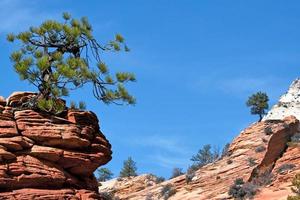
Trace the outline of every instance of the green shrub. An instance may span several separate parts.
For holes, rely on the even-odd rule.
[[[235,180],[233,185],[231,185],[228,193],[230,196],[237,200],[240,200],[252,198],[256,193],[258,189],[259,188],[255,185],[251,183],[245,183],[242,178],[239,178]]]
[[[161,190],[160,192],[160,196],[165,200],[169,199],[169,198],[175,194],[176,194],[176,190],[172,184],[166,184],[168,185],[164,185]]]
[[[256,146],[255,152],[258,153],[265,151],[267,149],[262,145],[257,147]]]
[[[271,127],[267,126],[266,128],[265,126],[264,132],[266,135],[270,135],[273,134],[273,131]]]
[[[288,171],[296,167],[294,164],[284,164],[280,166],[277,170],[277,172],[281,174],[286,172],[287,171]]]

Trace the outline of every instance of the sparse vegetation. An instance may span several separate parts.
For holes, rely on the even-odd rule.
[[[170,179],[180,176],[184,174],[181,168],[174,168],[172,172],[172,174],[170,178]]]
[[[277,170],[277,172],[281,174],[286,172],[296,167],[294,164],[284,164],[280,166]]]
[[[265,146],[261,145],[261,146],[256,147],[255,152],[258,153],[262,152],[266,150]]]
[[[293,147],[298,146],[300,143],[300,133],[298,133],[294,134],[291,138],[292,139],[288,142],[288,146]]]
[[[263,186],[267,185],[271,183],[273,178],[273,174],[271,173],[272,169],[273,168],[266,170],[262,173],[260,173],[255,177],[253,178],[251,182],[255,185],[259,186]]]
[[[112,178],[113,174],[108,168],[101,168],[97,170],[98,178],[97,180],[100,182],[103,182],[108,180]]]
[[[268,126],[264,128],[264,132],[266,135],[270,135],[273,134],[273,131],[271,127],[269,126]]]
[[[219,158],[219,154],[216,149],[212,153],[211,146],[212,145],[206,144],[208,145],[204,145],[202,149],[199,150],[197,154],[192,157],[191,160],[192,161],[194,162],[194,165],[198,167],[198,169],[208,164],[213,162]]]
[[[161,183],[165,181],[165,178],[160,176],[161,177],[157,177],[156,180],[156,184],[157,184]]]
[[[176,194],[176,190],[172,184],[166,184],[168,185],[164,185],[161,190],[160,192],[160,196],[165,200],[169,199],[169,198],[175,194]]]
[[[189,184],[195,176],[196,172],[197,169],[192,166],[190,166],[187,171],[185,178],[187,184]]]
[[[120,198],[115,196],[116,195],[112,192],[100,192],[99,194],[102,199],[107,200],[120,200]]]
[[[248,161],[248,165],[251,167],[255,166],[257,164],[255,159],[251,157],[250,157],[246,160]]]
[[[153,196],[150,194],[148,194],[145,199],[146,200],[153,200]]]
[[[299,174],[295,175],[295,176],[292,181],[292,188],[291,188],[292,190],[295,194],[295,196],[288,196],[287,200],[300,200],[300,174]]]
[[[234,162],[230,159],[228,159],[227,162],[227,164],[232,164]]]
[[[221,158],[222,158],[229,155],[229,151],[230,143],[226,143],[222,151]]]
[[[262,92],[258,92],[249,97],[246,103],[247,106],[250,107],[251,111],[251,114],[255,115],[259,115],[259,121],[261,121],[263,117],[264,114],[266,114],[266,111],[269,107],[268,103],[269,99],[266,93]]]
[[[124,161],[123,166],[123,167],[120,173],[120,177],[126,177],[137,176],[137,172],[136,161],[135,163],[131,157],[128,158],[128,159]]]
[[[242,178],[239,178],[235,180],[233,185],[230,188],[228,194],[234,198],[234,199],[238,200],[242,200],[248,198],[248,199],[253,197],[256,193],[258,189],[259,188],[255,185],[251,183],[245,183]]]

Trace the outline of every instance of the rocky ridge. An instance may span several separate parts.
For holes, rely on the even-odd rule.
[[[111,146],[99,128],[97,116],[92,112],[72,110],[68,110],[60,117],[55,116],[19,107],[25,102],[36,94],[29,92],[16,92],[6,99],[0,96],[0,199],[10,200],[29,199],[45,199],[49,200],[62,199],[82,200],[89,199],[102,199],[98,192],[98,184],[93,174],[98,167],[105,164],[111,160]]]
[[[241,178],[245,181],[255,185],[258,189],[253,199],[262,200],[286,200],[287,196],[292,194],[291,187],[291,179],[298,173],[300,173],[300,146],[299,140],[300,128],[299,124],[300,110],[300,81],[296,79],[290,87],[287,93],[281,97],[279,103],[273,107],[263,121],[254,123],[240,133],[233,141],[230,145],[228,153],[226,156],[197,170],[190,181],[186,182],[186,174],[161,183],[150,185],[144,184],[149,177],[145,175],[131,178],[124,180],[114,180],[104,184],[99,188],[101,192],[111,192],[121,199],[139,200],[158,199],[165,199],[162,192],[166,185],[170,185],[176,190],[175,194],[168,198],[171,200],[204,200],[211,199],[216,200],[233,199],[228,194],[229,188],[237,178]]]

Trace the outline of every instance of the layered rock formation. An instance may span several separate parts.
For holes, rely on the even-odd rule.
[[[180,176],[162,183],[146,186],[143,184],[147,176],[137,177],[121,181],[115,180],[109,183],[104,183],[100,188],[100,192],[108,191],[113,193],[121,199],[139,200],[150,199],[165,199],[162,192],[166,185],[170,185],[176,190],[175,194],[168,198],[171,200],[204,200],[211,199],[215,200],[234,199],[228,193],[230,187],[237,178],[241,178],[246,182],[250,183],[258,189],[253,199],[262,200],[286,200],[288,195],[292,195],[291,186],[291,179],[298,173],[300,173],[300,130],[299,126],[300,110],[300,81],[296,80],[291,86],[289,90],[280,100],[279,104],[274,106],[262,122],[254,123],[239,134],[230,145],[228,154],[219,160],[203,167],[196,171],[192,179],[187,182],[186,175]]]
[[[36,94],[19,92],[12,94],[7,100],[0,96],[0,199],[14,200],[23,199],[45,199],[49,200],[64,199],[84,200],[87,199],[102,199],[98,193],[98,184],[93,174],[98,167],[105,164],[111,160],[111,146],[105,136],[100,132],[97,118],[94,113],[81,111],[69,110],[59,117],[24,108],[20,108],[22,104]]]

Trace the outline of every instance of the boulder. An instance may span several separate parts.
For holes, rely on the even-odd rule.
[[[98,167],[105,164],[111,160],[112,151],[110,143],[100,131],[97,116],[91,112],[75,111],[77,110],[68,111],[65,117],[59,117],[44,113],[28,109],[16,109],[14,108],[21,105],[36,94],[29,92],[15,92],[7,100],[6,107],[2,102],[0,98],[0,123],[0,199],[76,199],[80,200],[91,199],[102,199],[98,193],[98,184],[93,174]]]

